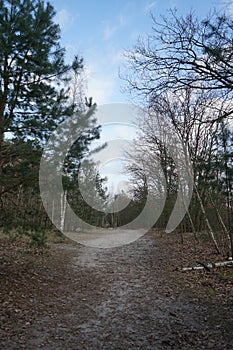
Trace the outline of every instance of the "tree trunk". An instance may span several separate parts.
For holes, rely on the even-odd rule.
[[[195,241],[198,241],[197,234],[193,221],[189,210],[188,208],[187,213],[190,223],[191,227],[192,227],[192,231],[194,236]]]
[[[211,226],[206,213],[203,203],[198,190],[196,185],[194,182],[194,186],[197,196],[200,206],[205,221],[211,238],[215,247],[216,250],[218,254],[220,254],[220,250],[217,242],[215,238],[214,232]]]
[[[221,225],[226,236],[228,240],[228,245],[229,253],[233,253],[232,252],[231,237],[229,232],[226,227],[220,214],[218,209],[215,204],[211,195],[210,191],[208,192],[211,203],[215,209],[217,214],[217,216]]]
[[[205,269],[209,271],[212,268],[228,266],[233,266],[233,262],[232,260],[228,260],[228,261],[213,263],[208,263],[206,264],[197,262],[202,266],[188,267],[184,267],[180,269],[183,271],[200,270]]]
[[[53,199],[52,206],[52,213],[51,218],[52,216],[52,222],[54,222],[54,218],[55,208],[55,202]]]
[[[63,191],[65,192],[61,194],[61,217],[60,230],[63,231],[65,226],[65,218],[67,206],[67,191]]]

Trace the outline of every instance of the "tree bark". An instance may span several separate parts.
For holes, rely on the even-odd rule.
[[[232,252],[231,237],[229,232],[226,227],[226,225],[225,225],[221,216],[218,209],[215,204],[211,195],[210,191],[208,192],[210,200],[212,204],[216,211],[218,219],[228,240],[228,246],[229,252],[233,253]]]
[[[63,191],[65,192],[61,194],[61,217],[60,230],[63,231],[65,226],[65,218],[67,206],[67,191]]]
[[[197,196],[204,219],[206,223],[209,233],[214,245],[217,252],[219,254],[221,253],[217,242],[215,238],[214,232],[208,219],[203,203],[198,190],[196,185],[194,182],[194,188],[197,195]]]
[[[208,269],[208,270],[212,268],[222,267],[227,266],[233,266],[233,262],[232,260],[228,260],[228,261],[213,263],[209,263],[205,264],[201,263],[201,266],[189,267],[184,267],[180,269],[183,271],[200,270],[204,269]]]

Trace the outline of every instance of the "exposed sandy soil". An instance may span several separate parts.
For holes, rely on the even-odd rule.
[[[74,233],[66,233],[67,237],[74,241],[85,245],[89,247],[98,248],[112,248],[119,247],[131,243],[139,238],[143,236],[146,231],[144,230],[137,230],[117,228],[118,229],[99,229],[94,231],[90,231],[83,233],[78,232]]]
[[[194,253],[192,239],[188,234],[185,240],[185,245],[180,245],[178,236],[149,233],[131,244],[109,249],[93,248],[73,243],[53,244],[48,252],[42,253],[38,251],[33,253],[22,243],[10,243],[3,239],[0,243],[0,300],[1,304],[0,317],[0,350],[22,349],[31,350],[41,349],[46,350],[127,350],[194,349],[233,350],[233,269],[227,268],[214,269],[210,272],[204,271],[181,272],[178,267],[196,265],[196,260],[206,261],[223,260],[223,257],[216,256],[208,243],[198,245],[196,253]]]

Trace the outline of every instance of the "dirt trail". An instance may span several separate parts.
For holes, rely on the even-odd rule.
[[[207,320],[207,307],[188,297],[186,291],[169,276],[171,269],[171,262],[164,250],[158,249],[154,237],[147,235],[130,244],[116,248],[106,249],[92,248],[77,244],[59,244],[53,247],[54,257],[54,265],[52,269],[48,269],[38,285],[34,282],[34,289],[28,297],[24,291],[24,296],[14,306],[12,313],[7,320],[2,318],[2,329],[0,333],[0,350],[22,349],[33,350],[39,349],[48,350],[128,350],[193,349],[207,349],[220,350],[233,348],[233,343],[219,327],[212,327]]]

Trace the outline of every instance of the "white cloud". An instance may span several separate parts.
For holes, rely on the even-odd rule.
[[[127,119],[125,123],[126,124],[121,123],[117,124],[110,124],[106,131],[106,143],[108,140],[109,134],[112,136],[111,137],[111,138],[128,140],[128,141],[132,141],[136,136],[137,129],[135,125],[130,123],[130,121],[129,120],[127,124]],[[102,136],[105,136],[105,132],[104,128],[103,128],[102,132],[104,135]],[[110,129],[111,133],[109,131],[108,129]],[[130,146],[131,142],[130,144],[129,142],[129,148]],[[131,117],[130,115],[129,118]]]
[[[57,12],[56,17],[56,22],[60,25],[61,29],[64,29],[69,25],[73,23],[74,18],[71,13],[67,10],[65,9],[61,9],[61,10]]]
[[[88,95],[93,97],[94,102],[95,102],[100,105],[100,104],[104,104],[109,102],[116,86],[115,79],[113,76],[104,74],[100,76],[95,75],[90,68],[87,68],[88,75],[87,79],[88,83]]]
[[[108,23],[105,27],[104,31],[103,35],[104,33],[104,40],[108,40],[109,39],[114,35],[117,30],[117,27],[115,26],[110,26]]]
[[[115,65],[119,65],[123,63],[126,60],[124,55],[124,51],[122,50],[112,50],[112,51],[111,55],[110,53],[111,63]]]
[[[121,57],[118,53],[114,55],[107,50],[103,50],[100,56],[98,54],[95,56],[92,55],[87,58],[89,63],[86,67],[87,80],[88,88],[88,95],[93,97],[93,99],[98,105],[107,103],[118,102],[123,99],[118,85],[119,85],[118,65],[120,61]]]
[[[109,40],[118,30],[127,25],[127,19],[122,14],[118,14],[120,15],[116,18],[115,23],[114,25],[107,20],[108,21],[102,21],[103,26],[104,24],[103,36],[104,40]]]
[[[122,27],[126,26],[128,22],[128,20],[124,15],[120,14],[118,18],[119,22],[119,25]]]
[[[146,13],[150,12],[155,5],[156,5],[157,1],[154,1],[149,3],[145,6],[144,11],[144,13]]]

